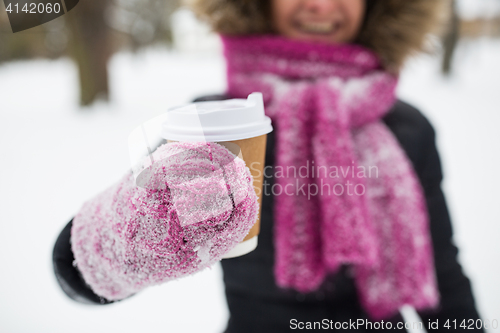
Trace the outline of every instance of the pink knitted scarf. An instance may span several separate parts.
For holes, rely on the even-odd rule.
[[[379,319],[395,314],[402,305],[408,304],[420,309],[437,306],[439,298],[436,282],[426,203],[421,185],[409,160],[391,131],[381,120],[394,104],[397,78],[382,70],[378,58],[370,51],[357,45],[330,45],[288,40],[278,36],[259,36],[255,37],[223,37],[228,73],[228,94],[233,97],[244,97],[255,91],[263,92],[266,104],[266,114],[272,118],[276,134],[275,184],[270,190],[276,195],[274,212],[275,262],[274,273],[278,286],[305,292],[313,291],[320,286],[327,274],[337,271],[342,264],[351,264],[361,304],[372,318]]]

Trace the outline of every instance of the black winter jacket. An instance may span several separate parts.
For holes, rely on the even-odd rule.
[[[355,286],[348,266],[343,266],[338,273],[329,275],[319,290],[311,293],[303,294],[290,290],[282,290],[276,286],[273,274],[274,257],[273,236],[273,196],[263,196],[261,228],[257,250],[241,257],[221,261],[224,274],[225,291],[230,314],[230,318],[226,332],[237,333],[251,332],[266,333],[288,332],[295,328],[307,327],[307,322],[320,322],[323,328],[333,328],[336,322],[350,330],[346,324],[363,318],[365,324],[354,330],[362,333],[371,331],[366,313],[362,310],[358,301]],[[479,317],[474,300],[469,279],[465,276],[457,259],[458,250],[452,240],[452,227],[446,203],[441,188],[442,174],[440,160],[435,143],[435,132],[428,120],[416,109],[401,101],[397,101],[392,110],[382,119],[396,137],[411,161],[424,189],[429,213],[435,263],[441,300],[440,307],[434,311],[419,311],[423,324],[429,331],[429,325],[433,323],[431,330],[435,332],[447,332],[464,330],[459,324],[472,328]],[[68,296],[78,301],[97,304],[112,303],[93,293],[83,280],[77,268],[72,265],[74,258],[69,244],[71,220],[61,233],[55,245],[53,255],[54,270],[59,283]],[[275,133],[268,134],[266,161],[266,166],[274,165]],[[404,321],[399,314],[389,319],[394,331],[398,326],[398,322]],[[218,95],[201,98],[195,101],[224,99],[228,97]],[[265,179],[272,186],[273,178]]]

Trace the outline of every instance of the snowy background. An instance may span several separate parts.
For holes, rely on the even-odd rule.
[[[478,17],[493,17],[500,12],[500,1],[496,0],[457,0],[457,6],[459,13],[460,17],[470,19]]]
[[[77,69],[69,59],[16,62],[0,65],[0,153],[2,164],[0,175],[0,261],[2,265],[0,277],[0,332],[222,332],[229,317],[224,297],[221,269],[219,265],[191,277],[146,290],[125,301],[102,307],[80,305],[67,298],[59,288],[52,271],[51,254],[56,237],[85,201],[114,183],[130,168],[127,143],[129,133],[143,122],[164,112],[169,107],[190,101],[197,96],[223,92],[225,88],[223,60],[217,48],[204,46],[202,50],[187,52],[189,45],[183,44],[172,50],[160,47],[148,49],[136,54],[118,53],[112,59],[110,65],[111,103],[101,103],[82,109],[78,105]],[[439,73],[439,58],[423,55],[411,60],[403,72],[399,88],[400,97],[421,109],[435,127],[445,175],[443,186],[452,216],[456,242],[460,249],[459,259],[466,273],[471,279],[482,319],[500,320],[500,197],[500,154],[498,148],[500,141],[500,40],[483,39],[472,41],[462,41],[457,50],[453,77],[443,78]]]

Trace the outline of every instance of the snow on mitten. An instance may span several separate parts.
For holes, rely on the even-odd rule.
[[[150,169],[148,177],[142,187],[137,186],[131,173],[122,178],[119,182],[86,203],[74,219],[71,234],[71,242],[76,264],[86,281],[95,293],[109,300],[123,299],[149,286],[156,285],[197,272],[216,263],[243,239],[256,221],[259,208],[251,174],[243,161],[221,145],[214,143],[179,142],[166,144],[160,147],[153,153],[154,163]]]

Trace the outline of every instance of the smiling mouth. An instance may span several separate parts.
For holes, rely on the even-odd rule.
[[[341,25],[340,23],[330,22],[300,22],[296,24],[296,27],[303,32],[310,34],[315,34],[328,35],[333,34],[338,31]]]

